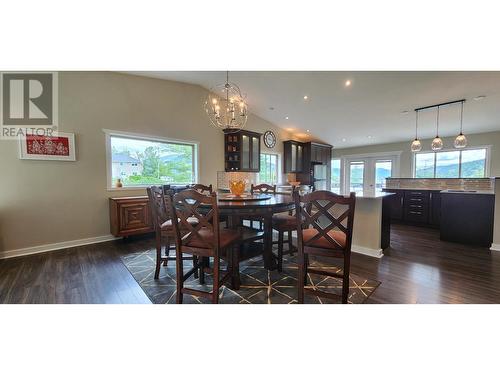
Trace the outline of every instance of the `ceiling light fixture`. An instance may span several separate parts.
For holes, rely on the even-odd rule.
[[[463,118],[464,102],[466,101],[462,101],[461,105],[460,122],[460,133],[456,138],[454,142],[454,147],[458,149],[465,148],[467,145],[467,139],[463,133],[462,131],[463,129]]]
[[[284,118],[287,120],[290,118],[287,116]]]
[[[418,138],[418,111],[415,111],[416,113],[415,135],[415,138],[411,145],[411,151],[413,152],[417,152],[421,151],[422,147],[422,145],[419,139]]]
[[[439,119],[440,111],[440,107],[438,104],[437,109],[437,113],[436,132],[436,136],[433,140],[431,144],[431,149],[434,151],[438,151],[442,149],[443,147],[443,142],[441,138],[439,136]]]
[[[310,133],[310,130],[308,128],[306,131],[308,132],[306,133]]]
[[[342,142],[346,142],[346,138],[342,138]]]
[[[405,110],[400,113],[403,115],[408,115],[409,113],[409,111],[407,110]]]
[[[227,132],[237,132],[245,126],[248,116],[248,108],[245,99],[238,86],[232,83],[229,83],[229,72],[226,72],[226,84],[220,84],[211,89],[207,99],[205,102],[205,110],[212,124],[216,127],[224,130]],[[214,92],[222,92],[221,96],[214,94]]]
[[[481,95],[477,96],[473,98],[475,101],[479,101],[484,99],[487,97],[484,95]]]
[[[367,138],[370,139],[373,137],[370,135],[368,135]]]
[[[346,80],[345,83],[346,88],[347,87],[351,86],[351,82],[352,84],[351,80]]]
[[[303,98],[304,100],[308,100],[308,96],[306,94]]]

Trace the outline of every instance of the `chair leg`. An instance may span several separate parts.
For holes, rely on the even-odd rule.
[[[304,254],[304,278],[303,282],[305,287],[307,285],[308,275],[309,258],[308,254]]]
[[[282,272],[283,254],[283,240],[284,232],[279,230],[278,235],[278,271],[281,272]]]
[[[212,299],[212,303],[214,304],[218,304],[219,296],[219,285],[220,281],[219,274],[220,259],[218,257],[214,257],[213,276],[213,284]]]
[[[182,287],[183,289],[183,280],[184,276],[183,271],[183,263],[182,254],[183,253],[178,250],[176,250],[176,285],[177,283],[176,290],[177,291],[176,298],[176,303],[178,304],[182,304],[183,300]]]
[[[160,269],[162,261],[161,260],[162,256],[161,251],[161,235],[156,234],[156,266],[155,270],[154,279],[158,279],[159,277]]]
[[[170,237],[167,236],[165,239],[165,259],[163,262],[163,266],[168,266],[168,259],[170,252]]]
[[[200,268],[199,269],[199,283],[203,285],[204,283],[205,285],[205,273],[206,257],[202,257],[198,264],[199,264]]]
[[[347,254],[344,258],[343,282],[342,285],[342,303],[347,305],[349,293],[349,287],[350,279],[349,281],[350,267],[350,254]]]
[[[239,290],[241,285],[239,269],[239,245],[235,245],[231,250],[232,251],[231,260],[231,286],[233,290]]]
[[[198,257],[194,255],[193,256],[193,267],[197,269],[195,270],[194,274],[194,278],[197,279],[199,276],[199,271],[198,267],[199,267],[198,261]]]
[[[289,248],[289,254],[290,256],[293,255],[293,249],[292,236],[292,232],[293,231],[289,230],[287,235]]]
[[[298,273],[297,283],[298,291],[298,303],[303,305],[304,301],[304,280],[307,274],[305,272],[304,266],[305,258],[304,254],[300,254],[300,250],[299,252]]]

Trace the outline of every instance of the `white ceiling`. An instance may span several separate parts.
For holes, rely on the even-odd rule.
[[[466,98],[464,114],[464,133],[477,133],[500,130],[500,72],[372,72],[240,71],[230,73],[230,81],[236,83],[247,96],[250,111],[259,116],[281,127],[303,133],[308,129],[313,136],[340,148],[412,140],[414,136],[415,120],[415,108],[458,99]],[[167,71],[163,72],[128,72],[134,74],[201,85],[208,89],[225,81],[225,72],[210,72]],[[441,108],[440,136],[455,136],[459,130],[459,105]],[[419,114],[419,135],[422,139],[435,137],[436,111],[430,110]],[[485,99],[477,101],[472,98],[485,94]],[[353,83],[347,88],[344,83],[349,79]],[[309,97],[308,101],[303,100],[304,95]],[[401,111],[410,111],[405,116]]]

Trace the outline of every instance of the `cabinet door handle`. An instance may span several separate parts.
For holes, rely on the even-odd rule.
[[[421,212],[411,211],[410,210],[410,214],[414,214],[421,215],[423,214]]]

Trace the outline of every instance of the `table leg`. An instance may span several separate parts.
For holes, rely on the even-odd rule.
[[[228,257],[227,262],[228,260],[228,267],[231,272],[231,286],[233,290],[239,290],[241,285],[239,270],[239,249],[235,247],[226,250],[231,252]],[[227,216],[227,222],[228,228],[233,229],[238,229],[241,221],[239,216]]]
[[[272,239],[273,235],[272,226],[272,213],[267,215],[263,216],[264,226],[264,249],[263,253],[264,267],[269,270],[274,270],[278,267],[272,253]]]

